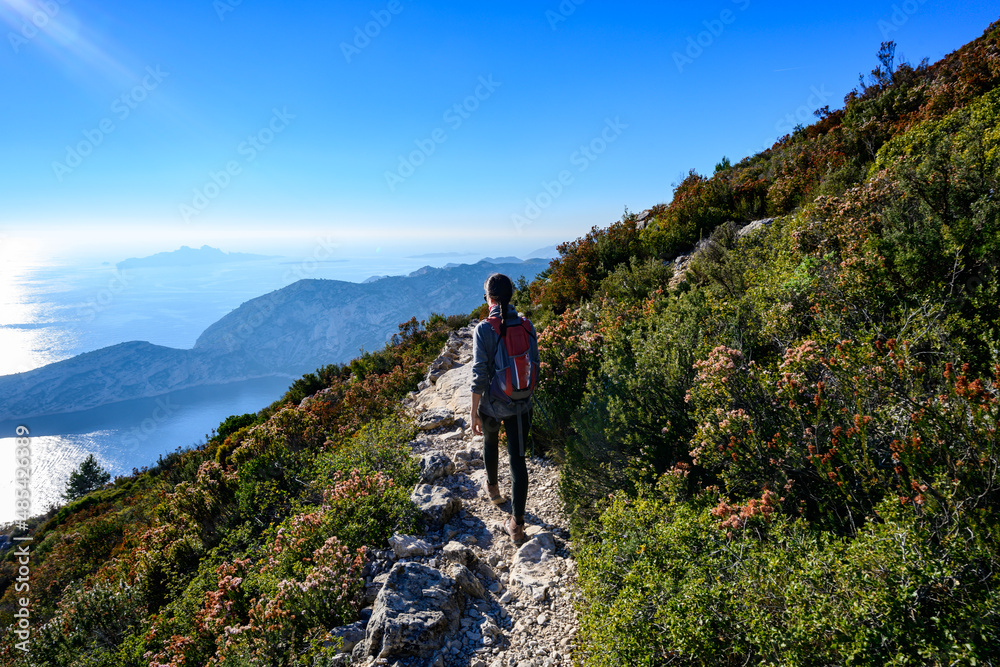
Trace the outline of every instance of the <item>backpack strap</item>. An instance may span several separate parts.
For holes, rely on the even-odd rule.
[[[501,318],[497,317],[490,317],[485,320],[489,323],[496,333],[498,337],[502,337],[500,328],[501,322]],[[530,325],[530,321],[525,317],[519,317],[520,321],[518,325],[512,325],[515,326],[521,326],[528,332],[530,336],[537,339],[537,337],[533,332],[532,327],[525,325]]]
[[[532,325],[527,317],[521,317],[521,326],[524,327],[531,337],[537,340],[537,336]]]
[[[501,322],[500,318],[496,317],[490,317],[485,320],[491,325],[498,337],[502,336],[501,335],[500,328]]]

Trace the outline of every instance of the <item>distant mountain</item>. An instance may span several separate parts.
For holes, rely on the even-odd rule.
[[[193,249],[187,246],[183,246],[176,251],[157,253],[153,255],[141,258],[130,258],[116,264],[119,269],[178,267],[185,267],[199,265],[209,265],[270,259],[276,256],[270,256],[242,253],[227,253],[204,244],[201,248]]]
[[[125,400],[151,397],[182,389],[273,376],[295,378],[326,364],[347,362],[361,351],[381,348],[398,329],[398,324],[411,318],[426,319],[434,312],[445,314],[468,313],[481,302],[482,284],[496,270],[517,278],[522,275],[530,281],[548,265],[543,259],[520,263],[496,264],[484,262],[447,268],[425,267],[408,276],[394,276],[363,284],[331,280],[303,280],[246,302],[206,329],[197,340],[193,349],[183,350],[134,341],[97,350],[27,372],[0,377],[0,421],[84,410]]]
[[[463,252],[451,251],[449,252],[434,252],[417,255],[408,256],[407,259],[433,259],[450,258],[474,255],[476,253],[468,252]]]
[[[546,259],[552,259],[558,257],[559,253],[556,245],[553,245],[542,248],[540,248],[528,254],[526,259],[533,259],[537,258]]]

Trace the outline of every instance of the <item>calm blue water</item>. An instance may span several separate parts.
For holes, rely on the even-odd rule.
[[[320,278],[360,282],[373,275],[397,275],[409,273],[431,262],[425,259],[376,257],[318,262],[285,259],[263,260],[230,265],[191,267],[180,269],[150,268],[118,270],[114,265],[56,266],[26,266],[8,276],[0,304],[0,375],[21,372],[92,350],[136,339],[176,348],[191,348],[202,331],[244,302],[304,278]]]
[[[177,348],[191,348],[202,330],[244,302],[304,278],[326,278],[359,282],[373,275],[400,275],[429,264],[440,265],[455,260],[380,256],[323,262],[271,259],[228,265],[178,269],[145,268],[120,271],[112,265],[49,266],[25,264],[19,267],[4,267],[0,292],[0,374],[22,372],[84,352],[126,341],[141,340]],[[228,415],[255,412],[279,398],[293,379],[273,378],[222,386],[181,391],[160,398],[131,401],[79,413],[27,419],[22,423],[31,431],[33,508],[38,514],[59,498],[70,472],[92,452],[113,475],[130,473],[132,469],[154,465],[161,454],[200,443]],[[12,489],[15,423],[0,423],[0,488]],[[0,524],[13,519],[13,493],[0,493]]]

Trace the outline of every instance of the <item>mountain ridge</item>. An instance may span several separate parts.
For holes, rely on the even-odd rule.
[[[177,250],[162,252],[139,258],[129,258],[117,263],[116,267],[121,270],[141,268],[164,268],[224,264],[278,258],[274,256],[232,252],[225,252],[220,249],[205,245],[195,249],[185,245]]]
[[[0,395],[7,397],[0,405],[0,421],[79,411],[136,398],[149,398],[182,389],[269,377],[286,377],[292,379],[327,364],[347,362],[361,351],[375,349],[387,342],[402,320],[428,318],[432,312],[468,312],[479,303],[482,283],[489,274],[498,271],[532,279],[548,264],[540,259],[516,264],[494,264],[486,262],[449,268],[424,268],[408,276],[392,276],[369,284],[308,278],[249,300],[203,330],[191,349],[170,348],[143,341],[130,341],[88,352],[23,373],[0,377]]]

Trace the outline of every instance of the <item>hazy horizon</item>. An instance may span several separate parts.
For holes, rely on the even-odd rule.
[[[709,5],[626,2],[613,5],[575,0],[531,6],[469,7],[448,2],[316,5],[298,0],[278,6],[228,2],[57,2],[39,19],[24,0],[0,1],[0,19],[10,28],[0,62],[12,103],[0,112],[13,131],[0,138],[0,150],[18,157],[0,168],[4,191],[0,247],[31,240],[52,257],[117,257],[206,244],[244,253],[280,245],[280,254],[309,255],[313,238],[330,238],[354,252],[412,246],[426,252],[482,248],[486,254],[511,254],[519,242],[533,248],[569,241],[618,219],[626,207],[636,212],[671,199],[673,186],[692,168],[707,174],[724,155],[735,161],[769,147],[824,104],[838,109],[861,75],[874,68],[880,41],[895,40],[901,59],[934,61],[981,34],[997,13],[991,3],[850,2],[822,11],[797,4],[728,0]]]

